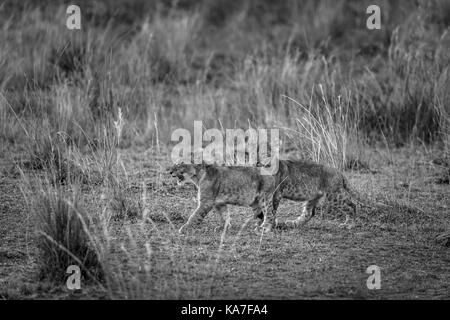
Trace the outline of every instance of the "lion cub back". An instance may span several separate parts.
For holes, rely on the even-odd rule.
[[[279,175],[282,182],[281,187],[281,192],[284,198],[300,201],[304,201],[309,199],[319,193],[331,193],[336,192],[345,188],[345,178],[338,170],[313,162],[302,161],[280,160]]]
[[[210,198],[214,198],[215,203],[232,204],[236,205],[249,206],[255,204],[262,193],[270,192],[274,187],[274,178],[260,175],[258,168],[250,167],[243,167],[237,166],[233,167],[217,166],[211,166],[199,183],[200,191],[203,199],[206,195]]]

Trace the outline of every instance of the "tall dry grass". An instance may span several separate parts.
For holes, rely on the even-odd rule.
[[[24,176],[22,189],[29,211],[35,215],[31,218],[36,226],[36,241],[39,252],[39,257],[38,261],[40,278],[62,283],[67,276],[66,271],[69,266],[74,265],[79,266],[83,276],[83,280],[87,282],[91,281],[98,282],[104,275],[99,254],[92,242],[92,220],[81,206],[80,194],[75,189],[69,197],[62,188],[52,188],[49,181],[33,184],[28,177]]]
[[[292,11],[311,22],[309,27],[299,23],[291,25],[292,20],[278,24],[280,31],[291,30],[285,34],[278,34],[273,41],[263,40],[257,46],[253,41],[267,37],[268,28],[262,28],[259,35],[249,25],[252,19],[242,19],[242,15],[252,17],[256,8],[244,6],[226,18],[227,23],[221,28],[206,25],[212,10],[227,10],[218,5],[204,10],[157,12],[136,25],[138,31],[120,34],[112,27],[87,26],[83,32],[73,32],[60,27],[64,17],[62,6],[53,19],[38,9],[24,12],[21,19],[4,22],[2,26],[2,94],[18,115],[33,121],[46,121],[53,132],[63,132],[79,147],[101,136],[100,124],[108,117],[115,117],[120,107],[130,125],[124,135],[123,146],[155,139],[154,118],[163,130],[159,138],[168,143],[171,131],[179,127],[191,128],[193,120],[203,120],[208,127],[218,127],[219,121],[226,127],[246,126],[250,120],[255,126],[272,126],[295,127],[295,109],[282,96],[288,96],[306,106],[318,103],[324,98],[318,88],[322,86],[332,109],[338,109],[337,98],[349,108],[348,115],[359,124],[357,130],[373,142],[384,137],[396,145],[416,139],[431,142],[440,139],[442,116],[448,114],[448,95],[445,89],[448,85],[448,34],[443,26],[445,15],[436,21],[433,14],[441,14],[438,7],[427,6],[411,7],[404,20],[398,20],[397,27],[390,21],[382,32],[384,40],[370,33],[365,36],[373,40],[374,52],[368,51],[364,42],[359,49],[349,39],[349,35],[357,38],[368,32],[363,26],[347,25],[339,18],[360,9],[356,3],[341,1],[333,6],[325,1],[318,4],[293,2]],[[242,29],[251,49],[234,33],[227,32],[234,26]],[[355,53],[341,47],[331,39],[326,43],[327,35],[343,40]],[[395,17],[401,9],[385,4],[386,14]],[[227,40],[235,47],[234,52],[219,52]],[[17,39],[33,38],[27,45]],[[341,32],[335,35],[332,30],[341,28]],[[311,31],[322,30],[323,34]]]

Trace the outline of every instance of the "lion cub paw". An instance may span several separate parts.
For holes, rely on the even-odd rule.
[[[188,232],[187,231],[190,227],[190,225],[186,223],[185,225],[184,223],[184,225],[180,227],[179,231],[178,231],[180,235],[184,235]]]
[[[274,226],[271,224],[263,224],[258,226],[254,229],[257,234],[261,234],[262,233],[264,234],[269,233],[274,231]]]

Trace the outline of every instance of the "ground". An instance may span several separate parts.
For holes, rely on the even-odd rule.
[[[254,233],[251,209],[231,206],[232,227],[224,234],[220,228],[221,219],[212,212],[200,227],[185,236],[179,236],[176,230],[182,225],[195,207],[196,190],[192,185],[179,185],[163,171],[169,164],[168,157],[140,148],[121,150],[121,158],[127,173],[127,193],[145,203],[143,213],[147,218],[111,220],[110,239],[111,266],[116,266],[125,281],[116,283],[122,293],[119,297],[243,299],[321,299],[326,298],[389,299],[450,298],[450,248],[435,242],[435,236],[450,229],[450,186],[439,182],[444,168],[433,163],[433,151],[413,147],[389,151],[372,150],[368,161],[372,172],[345,172],[351,183],[360,192],[375,200],[396,203],[391,210],[383,211],[360,208],[353,229],[342,228],[343,216],[318,215],[302,228],[261,236]],[[83,284],[81,290],[72,292],[67,289],[64,282],[59,285],[39,280],[33,215],[25,200],[28,196],[20,190],[23,180],[13,162],[22,158],[21,151],[2,154],[0,173],[0,298],[106,298],[112,296],[96,284]],[[85,185],[81,187],[85,206],[94,213],[102,210],[104,203],[101,185]],[[366,283],[368,276],[366,270],[371,264],[381,267],[381,290],[368,290]],[[281,218],[298,216],[300,203],[286,201],[282,202],[278,212]]]

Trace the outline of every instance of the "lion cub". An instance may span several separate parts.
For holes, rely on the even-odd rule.
[[[284,223],[277,223],[277,227],[282,227],[286,226],[297,227],[301,226],[307,223],[315,214],[317,207],[321,206],[329,210],[343,211],[346,215],[346,219],[343,225],[347,225],[350,217],[355,215],[356,211],[356,205],[387,207],[382,204],[367,204],[368,200],[363,200],[358,194],[351,189],[347,180],[343,174],[336,169],[317,163],[309,161],[291,160],[279,160],[279,169],[276,175],[279,182],[279,191],[280,197],[275,199],[274,210],[277,210],[280,198],[304,202],[301,214],[294,220],[288,220]],[[263,212],[255,212],[255,218],[263,219]]]
[[[227,207],[228,204],[234,205],[247,206],[252,208],[255,215],[262,214],[264,218],[260,217],[262,224],[260,227],[265,231],[269,231],[275,224],[275,218],[274,201],[279,203],[277,191],[276,176],[265,176],[260,174],[259,168],[253,167],[233,166],[229,167],[204,164],[176,164],[169,168],[169,173],[182,181],[186,180],[196,184],[198,191],[198,207],[190,216],[187,222],[180,228],[179,232],[182,233],[194,224],[200,223],[210,211],[214,208],[220,213],[226,225],[230,224]]]

